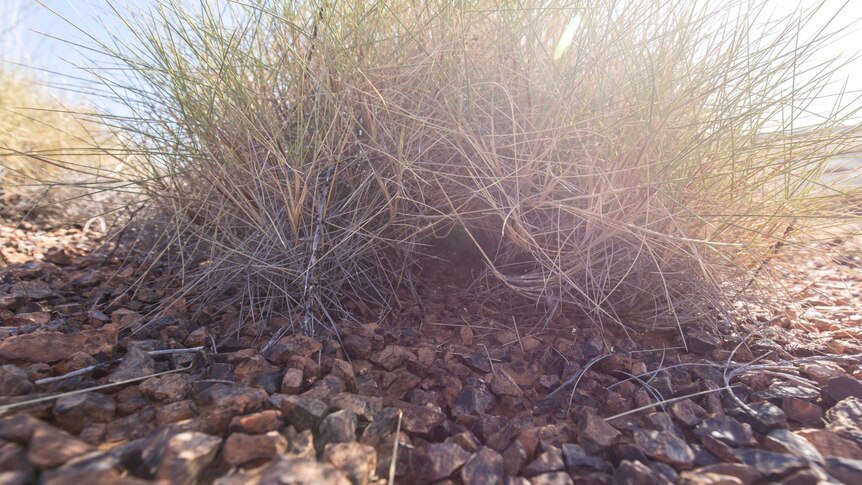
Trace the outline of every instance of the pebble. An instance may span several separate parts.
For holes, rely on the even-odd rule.
[[[521,469],[521,474],[527,478],[537,475],[552,472],[564,470],[566,466],[563,460],[562,451],[555,449],[542,453],[534,460]]]
[[[742,423],[731,417],[725,416],[710,418],[702,422],[694,431],[696,435],[701,437],[708,436],[727,444],[731,446],[752,446],[757,444],[750,425],[746,423]]]
[[[264,459],[270,459],[282,453],[286,450],[288,442],[278,431],[271,431],[264,434],[256,434],[254,435],[236,432],[229,435],[225,442],[222,450],[225,462],[232,466],[240,465],[254,461]]]
[[[760,472],[769,477],[779,477],[806,466],[806,462],[798,457],[785,453],[779,453],[753,448],[741,448],[734,451],[736,458],[742,463],[752,466]]]
[[[320,433],[320,441],[325,444],[356,441],[357,415],[350,410],[340,410],[326,416],[321,422],[319,427]]]
[[[670,433],[651,430],[638,430],[634,432],[634,438],[635,444],[641,448],[646,455],[652,458],[668,464],[680,467],[686,467],[692,465],[695,458],[694,453],[690,446],[682,439]]]
[[[771,451],[790,454],[810,462],[823,464],[823,457],[819,451],[809,441],[787,429],[773,429],[767,436],[764,441],[764,446]]]
[[[332,465],[344,473],[353,485],[366,485],[370,483],[375,474],[377,466],[377,454],[373,447],[354,442],[348,443],[330,443],[325,446],[322,457],[323,461]]]
[[[592,452],[598,452],[608,447],[614,443],[621,434],[618,430],[591,412],[587,411],[582,414],[578,424],[579,432],[577,439],[579,443]]]
[[[460,476],[464,485],[483,485],[487,484],[500,483],[505,475],[504,460],[502,455],[496,451],[482,445],[473,455],[462,468]]]
[[[821,426],[823,417],[823,409],[818,405],[801,399],[790,397],[782,400],[782,409],[785,413],[788,419],[807,426]]]
[[[862,382],[855,378],[848,375],[841,375],[839,376],[830,378],[823,387],[823,394],[831,399],[832,402],[837,402],[845,399],[851,397],[862,399]]]
[[[91,355],[102,353],[110,354],[117,345],[118,329],[115,325],[106,325],[98,329],[90,330],[84,330],[68,334],[50,331],[12,336],[5,339],[0,343],[0,359],[47,363],[61,361],[75,352],[81,351]]]
[[[88,423],[110,423],[114,418],[116,410],[115,402],[111,396],[95,392],[82,393],[63,396],[56,400],[53,409],[53,415],[57,423],[61,427],[74,434],[80,433]]]
[[[7,364],[0,367],[0,396],[16,396],[28,394],[34,390],[34,385],[28,378],[27,373],[23,370],[13,365]]]
[[[108,377],[108,383],[115,383],[146,376],[155,373],[155,363],[153,358],[145,351],[138,347],[131,347],[118,366]]]
[[[280,429],[283,424],[283,420],[282,413],[278,410],[270,409],[247,415],[233,417],[229,424],[229,430],[233,432],[240,432],[248,434],[263,434]]]
[[[280,394],[276,394],[271,397],[271,402],[280,409],[284,416],[286,422],[293,425],[299,430],[317,430],[324,417],[328,414],[330,407],[327,403],[319,399],[300,396],[292,396]]]
[[[410,450],[408,456],[408,464],[410,475],[415,483],[431,483],[449,477],[470,458],[470,453],[453,443],[430,443]]]
[[[142,382],[139,387],[143,395],[155,401],[166,403],[183,400],[188,396],[191,390],[191,381],[189,376],[184,373],[174,373],[157,377],[152,377]]]
[[[345,474],[329,463],[318,462],[311,458],[291,456],[285,456],[273,460],[262,468],[257,483],[261,485],[308,484],[351,485],[350,481]]]
[[[29,441],[27,457],[30,462],[37,467],[45,469],[57,467],[76,457],[80,456],[93,450],[91,446],[79,440],[65,432],[48,425],[39,425],[33,432]]]
[[[171,484],[184,485],[190,485],[195,484],[203,471],[213,460],[222,442],[221,438],[194,431],[184,431],[171,436],[165,443],[155,475],[157,479],[166,480]]]

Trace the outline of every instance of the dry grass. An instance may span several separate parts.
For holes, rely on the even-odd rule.
[[[149,221],[163,226],[159,256],[177,258],[184,294],[208,303],[240,306],[246,318],[259,321],[281,312],[305,332],[333,325],[347,299],[385,307],[396,289],[411,286],[418,251],[454,226],[463,229],[468,243],[480,248],[485,269],[473,291],[511,290],[553,309],[581,308],[596,325],[618,324],[625,329],[705,324],[725,314],[737,298],[766,298],[772,293],[762,276],[778,251],[805,251],[811,236],[854,217],[841,203],[859,191],[821,178],[830,160],[858,143],[856,131],[842,129],[842,110],[813,128],[798,129],[799,118],[838,65],[810,60],[829,37],[799,38],[797,29],[810,20],[813,9],[766,24],[764,4],[641,0],[513,3],[493,0],[467,2],[355,1],[257,1],[191,8],[170,0],[148,15],[123,15],[136,41],[99,47],[135,74],[133,82],[108,81],[137,116],[125,124],[137,136],[127,148],[137,162],[140,188],[150,196]]]
[[[39,84],[39,79],[20,70],[0,70],[0,167],[0,200],[4,215],[8,217],[37,216],[63,217],[66,221],[101,214],[100,193],[112,179],[110,175],[120,162],[108,153],[109,147],[118,146],[114,135],[100,123],[96,122],[93,115],[85,113],[85,107],[69,105],[57,94]]]

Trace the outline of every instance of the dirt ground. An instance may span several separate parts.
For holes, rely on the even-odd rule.
[[[721,336],[687,331],[687,352],[677,332],[653,332],[641,346],[561,314],[544,325],[530,325],[535,306],[501,312],[495,301],[467,301],[453,287],[425,287],[422,306],[403,295],[401,309],[378,323],[370,314],[364,325],[342,324],[338,338],[288,335],[261,354],[267,336],[285,321],[240,323],[237,315],[181,300],[157,318],[152,312],[171,292],[146,286],[129,292],[140,276],[135,250],[106,243],[98,230],[46,229],[1,225],[0,246],[5,262],[0,269],[0,483],[182,483],[252,484],[371,483],[558,484],[589,483],[653,484],[862,483],[862,343],[859,339],[862,302],[862,281],[856,279],[862,255],[854,241],[835,241],[843,257],[827,262],[800,261],[780,277],[789,305],[780,315],[740,305],[749,319]]]

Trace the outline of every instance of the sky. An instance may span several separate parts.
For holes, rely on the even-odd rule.
[[[110,5],[118,6],[121,11],[127,2],[140,8],[156,4],[158,0],[0,0],[0,63],[10,66],[25,66],[27,70],[40,72],[39,79],[45,84],[68,88],[72,78],[83,75],[78,66],[94,62],[91,53],[72,44],[79,43],[90,44],[85,33],[99,39],[107,39],[107,32],[122,32],[123,26],[111,10]],[[834,84],[824,92],[824,97],[812,108],[815,112],[812,119],[829,114],[840,91],[845,91],[844,103],[862,106],[862,0],[827,0],[809,28],[803,29],[802,36],[811,35],[817,27],[829,23],[825,33],[836,33],[834,41],[817,52],[817,56],[825,60],[840,56],[847,59],[855,55],[860,57],[842,68],[836,75]],[[767,0],[767,8],[775,17],[790,14],[800,5],[809,8],[820,0]],[[90,102],[97,105],[104,104],[105,100],[91,96]],[[707,1],[744,2],[749,0],[703,0]],[[862,111],[857,118],[862,122]],[[854,102],[849,101],[857,97],[861,98]],[[203,0],[217,2],[226,0]],[[191,3],[201,0],[187,0]]]

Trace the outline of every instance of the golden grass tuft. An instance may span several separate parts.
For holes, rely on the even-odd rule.
[[[858,146],[858,130],[846,129],[841,113],[802,130],[799,119],[838,66],[811,58],[830,36],[799,38],[798,28],[811,20],[815,7],[786,18],[766,19],[765,4],[635,0],[416,2],[400,0],[249,2],[187,8],[181,1],[165,0],[149,15],[124,15],[134,43],[99,47],[135,74],[134,83],[109,82],[136,115],[125,124],[136,135],[127,148],[139,165],[139,186],[150,197],[150,220],[163,224],[162,255],[181,256],[183,293],[207,302],[241,306],[246,317],[259,320],[283,312],[306,333],[321,325],[331,328],[346,299],[384,306],[416,277],[416,255],[438,234],[459,226],[484,263],[472,291],[509,291],[532,299],[550,310],[580,308],[594,323],[631,329],[702,324],[729,317],[735,299],[769,297],[769,279],[761,277],[778,253],[810,249],[813,235],[855,218],[844,202],[858,199],[859,189],[824,179],[832,160]]]

